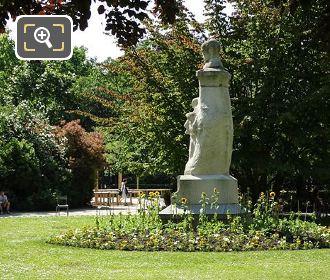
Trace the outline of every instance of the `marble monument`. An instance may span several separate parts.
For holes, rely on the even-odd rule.
[[[238,214],[244,212],[238,202],[238,189],[237,180],[229,174],[229,170],[231,161],[233,140],[233,124],[229,91],[229,84],[231,76],[224,68],[219,56],[220,49],[220,45],[218,41],[214,39],[210,39],[202,45],[202,50],[205,63],[203,69],[197,71],[197,76],[199,80],[199,97],[192,100],[192,111],[186,114],[187,120],[184,125],[187,134],[190,134],[189,157],[185,167],[184,175],[180,175],[177,180],[178,188],[177,195],[178,199],[185,197],[188,202],[188,207],[194,214],[198,214],[201,208],[201,196],[202,192],[206,193],[207,197],[211,198],[215,188],[220,193],[219,198],[219,207],[216,209],[207,208],[205,213],[232,214]],[[176,210],[173,204],[161,211],[161,214],[167,214],[182,212],[179,205]]]

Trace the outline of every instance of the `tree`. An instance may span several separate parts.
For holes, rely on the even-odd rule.
[[[106,65],[98,65],[92,68],[88,75],[84,76],[79,76],[71,86],[69,91],[71,95],[75,97],[75,103],[80,105],[74,107],[68,108],[70,115],[78,116],[82,120],[81,124],[88,130],[92,130],[94,125],[111,127],[115,119],[118,118],[118,113],[123,105],[129,98],[128,94],[130,89],[127,75],[119,75],[107,67],[108,63],[114,65],[119,63],[110,59],[106,62]]]
[[[147,32],[141,23],[150,17],[147,12],[148,4],[152,1],[148,0],[94,0],[94,2],[99,4],[98,9],[98,14],[104,14],[106,21],[105,30],[110,32],[116,36],[120,45],[124,46],[135,45],[140,38]],[[0,5],[0,30],[4,31],[4,28],[10,15],[14,20],[18,15],[52,14],[65,14],[72,17],[75,31],[78,27],[83,31],[88,25],[88,21],[91,15],[91,0],[43,0],[39,1],[35,0],[8,0]],[[166,24],[174,22],[182,1],[170,0],[153,0],[154,5],[153,12]]]
[[[84,88],[79,88],[80,91],[75,90],[77,84],[86,77],[90,79],[99,78],[96,73],[100,73],[95,61],[87,58],[85,48],[74,48],[72,59],[65,61],[20,61],[15,57],[14,44],[7,34],[0,34],[0,54],[1,58],[0,67],[0,71],[2,78],[0,82],[1,87],[0,94],[0,105],[12,104],[16,106],[20,103],[27,100],[31,106],[38,108],[43,105],[52,125],[58,124],[62,119],[71,120],[81,118],[84,125],[90,129],[94,123],[89,119],[80,115],[79,112],[88,109],[92,111],[97,110],[95,103],[88,102],[84,94]]]
[[[36,209],[40,210],[44,209],[54,209],[54,198],[56,193],[60,193],[68,185],[70,178],[69,170],[67,168],[67,161],[65,157],[65,147],[63,139],[55,136],[54,130],[44,113],[37,111],[26,102],[23,102],[17,106],[9,105],[0,107],[0,182],[1,188],[9,192],[14,208],[29,210]]]
[[[122,106],[118,112],[118,116],[110,130],[106,131],[107,150],[109,154],[108,159],[110,163],[117,171],[121,170],[139,175],[144,174],[166,174],[174,177],[183,172],[188,153],[188,136],[184,134],[185,114],[192,110],[191,100],[198,95],[198,83],[195,72],[200,66],[201,61],[200,46],[200,33],[189,30],[188,21],[184,19],[175,24],[172,29],[165,30],[160,27],[153,28],[149,27],[150,37],[136,47],[127,50],[125,56],[119,59],[117,64],[111,64],[107,66],[110,71],[127,77],[126,86],[129,90],[129,98]]]
[[[316,0],[318,1],[310,0],[299,0],[285,1],[275,1],[274,4],[278,6],[282,12],[287,12],[283,4],[285,4],[290,8],[289,12],[294,16],[295,13],[302,13],[302,17],[303,16],[309,17],[313,12],[316,6],[322,7],[322,9],[318,16],[317,20],[313,26],[305,26],[307,27],[306,31],[310,32],[313,39],[319,41],[323,49],[329,52],[330,50],[330,2],[326,0]]]
[[[67,61],[54,61],[32,62],[17,60],[14,53],[13,42],[9,39],[7,34],[0,34],[0,55],[2,59],[0,62],[2,78],[0,82],[0,183],[2,187],[9,191],[15,208],[36,209],[54,209],[55,194],[68,194],[71,201],[71,206],[81,206],[90,201],[92,195],[91,190],[95,186],[96,172],[101,164],[97,157],[102,158],[103,141],[98,134],[86,132],[77,122],[69,123],[74,118],[80,116],[88,130],[92,130],[95,123],[86,112],[100,112],[105,115],[111,115],[113,111],[104,107],[102,112],[98,103],[92,102],[93,96],[92,91],[97,87],[97,83],[93,83],[104,76],[93,60],[86,59],[86,51],[82,48],[76,48],[71,59]],[[68,123],[56,132],[54,126],[63,120]],[[86,95],[86,88],[92,92]],[[85,88],[86,84],[90,86]]]
[[[0,77],[1,75],[0,84],[0,104],[4,104],[3,100],[8,99],[8,95],[10,94],[9,86],[11,77],[12,77],[12,72],[16,65],[20,63],[15,54],[14,41],[10,40],[8,34],[4,33],[6,34],[0,34]]]
[[[79,125],[79,120],[75,120],[61,125],[57,130],[57,137],[66,139],[67,152],[66,155],[69,160],[69,167],[71,171],[72,178],[71,185],[66,189],[66,193],[68,196],[72,207],[86,206],[91,201],[92,195],[92,191],[96,185],[97,171],[103,168],[105,163],[104,158],[104,146],[101,134],[94,132],[87,132]]]
[[[298,5],[293,14],[290,7],[290,1],[275,1],[243,0],[235,1],[235,14],[228,18],[222,12],[225,1],[206,1],[209,19],[209,28],[215,36],[219,36],[222,44],[222,59],[233,75],[230,91],[232,98],[235,131],[234,136],[233,171],[243,189],[250,187],[256,197],[261,190],[272,188],[278,190],[283,187],[301,192],[305,187],[326,186],[330,178],[325,171],[329,166],[329,128],[326,124],[329,119],[329,72],[329,56],[320,40],[316,40],[314,35],[311,31],[317,28],[326,6],[324,1],[315,1],[308,11]]]

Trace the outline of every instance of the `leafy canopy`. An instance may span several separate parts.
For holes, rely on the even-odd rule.
[[[93,0],[98,6],[98,14],[104,14],[106,21],[105,30],[110,32],[117,37],[119,44],[123,46],[135,45],[139,39],[145,35],[146,30],[142,23],[144,20],[149,19],[150,15],[147,11],[150,3],[154,3],[153,13],[160,18],[163,23],[168,24],[173,24],[182,1],[171,0]],[[88,21],[91,16],[91,0],[9,0],[0,2],[0,31],[4,32],[9,16],[13,19],[20,15],[65,14],[71,16],[74,26],[74,31],[78,28],[85,30],[88,26]]]

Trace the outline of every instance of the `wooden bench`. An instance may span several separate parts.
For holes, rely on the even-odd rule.
[[[106,210],[106,214],[111,214],[112,208],[113,210],[113,205],[115,204],[119,205],[119,191],[115,189],[103,189],[95,191],[94,192],[94,202],[91,204],[96,207],[97,215],[101,215],[101,210]]]
[[[113,206],[114,204],[119,205],[120,203],[120,199],[121,197],[119,193],[119,190],[115,189],[100,189],[96,191],[94,191],[94,201],[93,206],[100,207]],[[159,192],[160,196],[162,196],[167,192],[171,192],[171,189],[166,188],[160,189],[148,188],[150,189],[128,189],[128,193],[127,198],[128,198],[131,205],[133,204],[133,197],[138,197],[141,193],[145,193],[147,198],[151,192]]]
[[[104,190],[100,190],[94,191],[94,201],[93,206],[110,206],[114,204],[115,202],[118,206],[119,204],[119,191],[115,189],[102,189]]]

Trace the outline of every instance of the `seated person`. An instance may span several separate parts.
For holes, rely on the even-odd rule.
[[[3,210],[7,210],[6,211],[9,215],[10,211],[9,213],[10,207],[10,202],[9,202],[7,197],[2,190],[0,193],[0,208],[1,214],[3,214]]]

